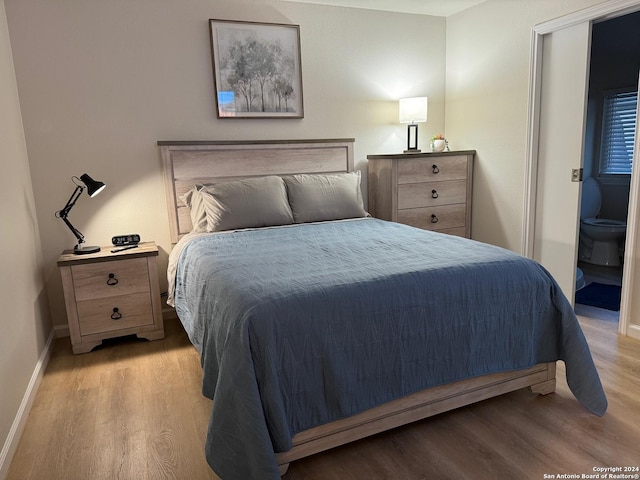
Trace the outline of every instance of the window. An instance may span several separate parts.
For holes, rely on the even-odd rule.
[[[617,91],[606,94],[604,100],[602,144],[600,162],[600,175],[627,175],[631,174],[633,156],[635,128],[636,124],[637,91]]]

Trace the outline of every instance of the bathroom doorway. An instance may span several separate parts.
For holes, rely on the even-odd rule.
[[[593,23],[634,13],[640,10],[637,0],[611,0],[533,27],[530,80],[528,139],[526,157],[525,212],[522,250],[524,254],[538,261],[552,273],[569,299],[573,299],[575,290],[579,224],[580,172],[583,166],[583,152],[585,136],[591,31]],[[640,171],[636,168],[631,176],[631,191],[629,200],[624,268],[618,333],[640,338],[640,295],[634,295],[635,284],[640,278]],[[640,135],[635,136],[634,164],[640,163]]]
[[[596,211],[599,218],[611,220],[611,224],[627,224],[633,148],[633,127],[635,123],[638,80],[640,69],[640,11],[598,22],[592,24],[589,81],[584,145],[583,178],[591,178],[590,186],[597,185],[597,192],[582,183],[581,202],[581,218],[588,217]],[[612,241],[607,254],[592,255],[593,241],[582,227],[579,239],[575,305],[577,313],[611,321],[619,321],[619,301],[624,269],[623,254],[625,236]],[[609,229],[623,232],[623,226]],[[616,245],[619,251],[614,254]]]

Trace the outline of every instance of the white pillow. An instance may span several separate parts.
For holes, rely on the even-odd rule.
[[[206,214],[201,194],[198,189],[202,187],[196,186],[180,197],[181,201],[190,209],[190,213],[192,225],[192,232],[207,232],[207,223]]]

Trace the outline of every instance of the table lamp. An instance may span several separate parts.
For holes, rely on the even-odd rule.
[[[55,216],[62,219],[77,239],[78,243],[73,249],[74,254],[87,254],[99,252],[100,246],[83,246],[82,244],[85,242],[83,234],[72,225],[68,219],[68,214],[86,187],[87,193],[91,198],[97,195],[107,186],[102,182],[94,180],[86,173],[79,178],[73,175],[72,180],[76,187],[63,209],[55,213]]]
[[[423,123],[427,121],[428,101],[428,97],[415,97],[411,98],[404,98],[399,100],[399,123],[408,123],[407,142],[407,149],[403,153],[420,153],[418,146],[418,127],[417,123]]]

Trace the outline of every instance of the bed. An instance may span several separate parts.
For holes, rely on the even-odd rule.
[[[280,478],[294,460],[417,420],[525,387],[544,395],[555,391],[555,361],[565,361],[568,384],[579,402],[594,414],[603,415],[608,405],[587,345],[571,306],[551,276],[540,265],[506,250],[465,239],[369,218],[360,205],[359,176],[354,172],[353,139],[237,142],[159,142],[164,168],[173,247],[168,268],[170,300],[202,360],[204,395],[214,400],[204,452],[211,467],[223,480]],[[216,213],[203,222],[194,199],[202,185],[213,185]],[[252,218],[250,225],[218,215],[231,197],[246,203],[241,218]],[[329,199],[319,214],[314,204],[320,198]],[[279,205],[275,213],[261,211],[265,205]]]

